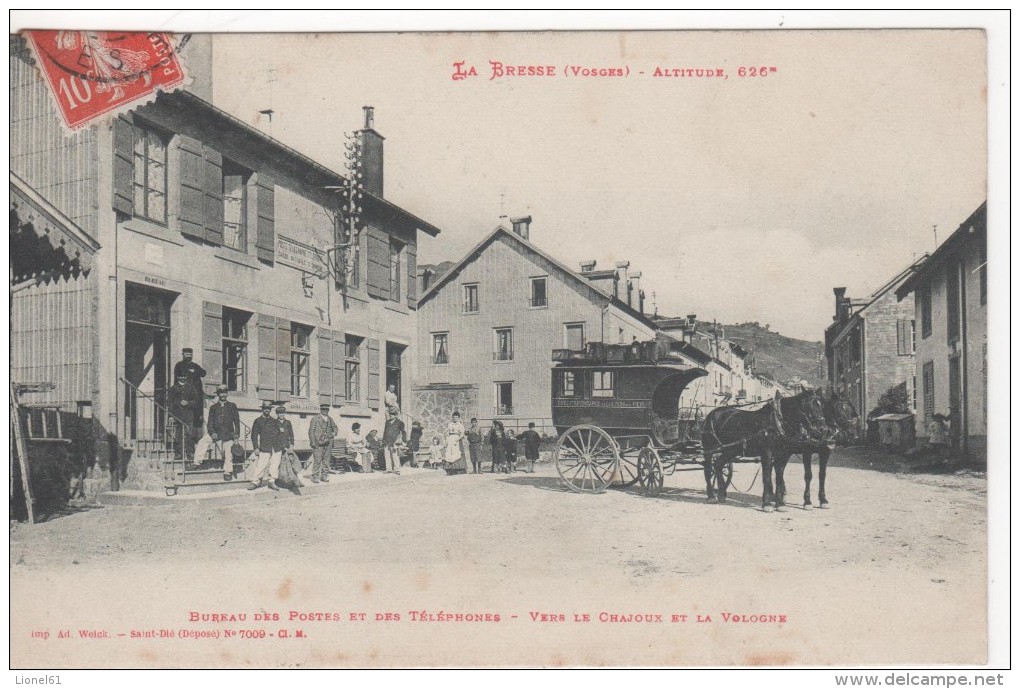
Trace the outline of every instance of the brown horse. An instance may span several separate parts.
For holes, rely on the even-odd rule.
[[[726,481],[723,476],[723,468],[739,456],[759,456],[765,476],[762,503],[764,511],[771,511],[775,496],[771,479],[774,448],[783,435],[782,413],[779,395],[754,411],[735,407],[719,407],[711,411],[705,419],[702,432],[702,445],[705,459],[704,472],[708,500],[715,498],[722,504],[726,499]],[[718,487],[712,485],[714,479]]]
[[[824,412],[824,403],[820,393],[814,390],[809,390],[781,400],[781,407],[783,416],[784,436],[776,445],[776,454],[774,463],[776,490],[776,507],[779,512],[785,510],[785,498],[786,490],[784,472],[791,455],[800,454],[803,458],[806,469],[806,484],[810,484],[811,455],[818,454],[820,463],[820,474],[824,473],[824,468],[831,450],[830,430]],[[809,489],[805,490],[805,507],[811,503]]]

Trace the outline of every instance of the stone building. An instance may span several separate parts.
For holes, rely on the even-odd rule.
[[[113,471],[110,484],[134,488],[162,485],[161,466],[167,458],[165,404],[174,365],[184,347],[193,348],[195,360],[205,368],[204,391],[209,396],[218,384],[227,385],[246,425],[258,414],[261,399],[285,403],[291,411],[300,450],[307,447],[307,424],[321,402],[329,403],[344,435],[353,421],[382,427],[382,393],[388,384],[405,397],[415,339],[417,242],[423,237],[436,237],[439,229],[385,199],[383,192],[383,138],[375,129],[371,108],[357,137],[364,152],[363,214],[358,227],[337,220],[337,188],[350,184],[345,177],[187,91],[166,93],[122,116],[68,136],[54,113],[47,88],[20,38],[12,37],[10,78],[12,187],[30,189],[95,243],[89,266],[55,287],[43,284],[22,290],[12,297],[12,377],[53,382],[56,387],[38,400],[67,407],[86,402],[97,430],[100,465]],[[67,324],[80,324],[76,342],[65,342],[58,333]],[[343,132],[325,132],[324,140],[341,147]],[[341,254],[345,259],[329,272],[327,263]]]

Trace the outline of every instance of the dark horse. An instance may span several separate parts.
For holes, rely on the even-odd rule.
[[[805,489],[803,498],[805,507],[811,506],[812,456],[818,455],[818,499],[820,508],[826,508],[828,504],[825,493],[827,463],[838,438],[852,433],[856,426],[856,413],[851,405],[834,393],[827,397],[817,390],[812,400],[806,393],[783,400],[784,423],[786,427],[786,444],[782,449],[784,456],[781,460],[777,458],[777,483],[780,501],[785,493],[785,484],[782,473],[791,454],[801,454],[804,468]]]
[[[804,497],[806,507],[810,504],[811,457],[816,453],[819,457],[819,470],[821,483],[831,448],[831,433],[825,416],[823,398],[816,390],[808,390],[780,400],[783,417],[784,437],[775,445],[776,455],[774,464],[776,489],[776,508],[780,511],[784,510],[786,489],[784,475],[785,469],[791,455],[800,454],[804,460],[806,486]],[[823,490],[820,500],[825,498]]]
[[[775,498],[771,478],[774,447],[783,434],[782,414],[779,394],[760,408],[752,411],[735,407],[719,407],[711,411],[705,419],[702,432],[702,443],[705,460],[704,469],[708,499],[716,498],[720,504],[726,501],[726,481],[723,474],[723,468],[739,456],[759,456],[764,471],[763,510],[770,511]],[[717,484],[717,488],[713,487],[713,478]]]

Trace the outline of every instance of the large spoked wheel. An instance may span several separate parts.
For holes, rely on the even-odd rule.
[[[638,461],[639,453],[633,450],[624,450],[620,452],[620,459],[618,469],[612,483],[612,487],[617,488],[628,488],[639,482],[639,468]]]
[[[659,495],[663,487],[664,473],[660,456],[654,448],[646,447],[641,450],[638,457],[638,466],[639,482],[646,496],[653,497]]]
[[[579,425],[569,429],[559,438],[554,453],[554,461],[560,478],[571,491],[586,493],[601,493],[608,487],[619,470],[620,458],[618,445],[608,433],[597,426],[587,425]]]

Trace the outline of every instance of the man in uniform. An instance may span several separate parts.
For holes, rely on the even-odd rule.
[[[168,392],[168,409],[175,426],[174,435],[175,435],[176,455],[179,460],[194,459],[194,442],[201,432],[201,420],[200,413],[202,406],[202,397],[184,376],[178,374],[175,378],[175,383]]]
[[[224,480],[228,481],[233,479],[233,465],[232,448],[234,441],[240,437],[240,424],[238,407],[227,399],[228,391],[226,385],[218,385],[217,390],[217,401],[210,405],[208,419],[207,432],[198,442],[195,452],[195,464],[199,463],[211,444],[216,444],[222,453]]]
[[[527,473],[534,473],[534,468],[535,462],[540,458],[540,451],[541,437],[535,429],[536,424],[530,421],[528,430],[522,433],[518,436],[518,440],[524,441],[525,447],[525,456],[528,466]]]
[[[202,426],[204,419],[204,406],[205,398],[202,379],[206,376],[206,370],[193,360],[193,349],[185,346],[182,350],[182,360],[176,363],[174,367],[174,377],[183,376],[194,388],[201,402],[198,408],[196,422],[198,437],[202,435]]]
[[[320,414],[312,419],[309,426],[309,440],[313,455],[313,460],[311,482],[316,483],[321,482],[328,482],[328,476],[330,456],[333,442],[338,433],[338,427],[329,415],[330,404],[320,404]]]
[[[252,482],[247,490],[254,490],[260,487],[268,474],[268,487],[272,490],[279,490],[276,483],[279,473],[279,467],[286,438],[281,439],[280,434],[281,427],[280,418],[273,418],[271,414],[273,407],[271,401],[263,401],[261,406],[262,415],[256,419],[252,426],[251,435],[253,446],[258,453],[258,458],[252,468]],[[291,430],[291,443],[293,437]],[[288,420],[285,424],[290,425]]]

